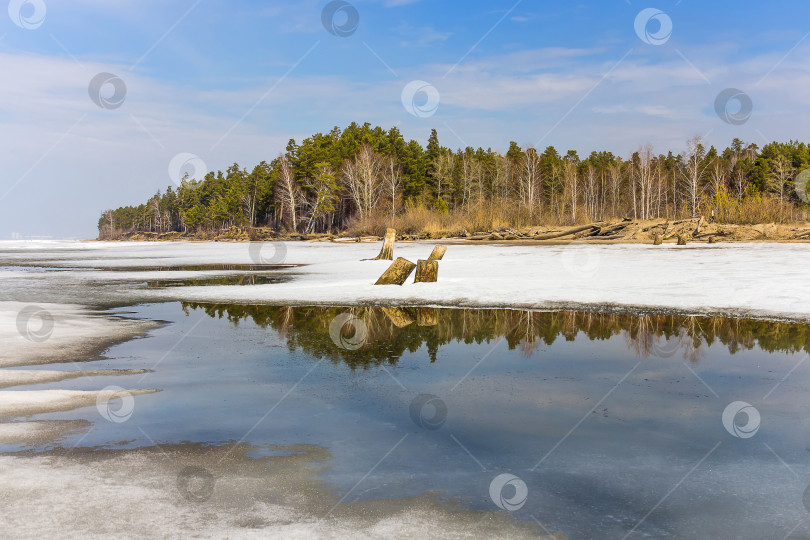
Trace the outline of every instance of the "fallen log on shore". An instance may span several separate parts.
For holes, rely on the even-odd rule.
[[[563,231],[555,233],[539,235],[532,237],[537,240],[546,240],[564,237],[588,230],[598,228],[601,222],[596,222],[591,224],[576,227]]]

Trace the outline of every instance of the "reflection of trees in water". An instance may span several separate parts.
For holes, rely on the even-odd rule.
[[[433,362],[440,346],[453,342],[472,344],[489,343],[504,337],[509,347],[530,356],[543,344],[552,345],[559,337],[572,342],[580,333],[590,340],[605,340],[618,335],[624,335],[629,350],[642,357],[678,357],[698,362],[707,347],[717,342],[725,346],[731,354],[756,347],[769,352],[791,352],[810,351],[810,326],[804,324],[747,319],[669,315],[638,315],[564,311],[554,312],[496,309],[464,309],[413,307],[406,308],[390,307],[317,307],[182,303],[187,315],[190,309],[203,309],[210,317],[225,318],[234,324],[249,319],[262,328],[272,328],[286,341],[290,350],[301,349],[317,358],[328,358],[334,362],[344,362],[352,368],[387,363],[394,365],[405,351],[414,352],[424,345]],[[348,312],[362,321],[366,334],[364,345],[355,351],[339,348],[329,335],[330,324],[336,316]]]

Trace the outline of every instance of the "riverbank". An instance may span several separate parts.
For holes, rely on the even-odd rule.
[[[662,243],[677,243],[679,235],[689,242],[707,243],[734,242],[801,242],[810,241],[810,222],[785,224],[768,223],[748,225],[711,223],[698,218],[672,221],[663,219],[645,220],[619,220],[567,226],[542,226],[522,228],[499,227],[478,231],[398,231],[397,239],[401,241],[440,240],[456,243],[474,242],[481,243],[556,244],[563,242],[604,243],[631,243],[636,244],[653,243],[657,235],[662,235]],[[234,227],[220,231],[204,231],[192,233],[164,232],[135,232],[123,234],[119,238],[103,240],[134,241],[208,241],[223,242],[278,241],[341,242],[381,241],[382,237],[378,235],[357,235],[347,231],[337,234],[305,234],[281,232],[266,228]]]

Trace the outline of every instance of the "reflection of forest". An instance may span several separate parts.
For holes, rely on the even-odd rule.
[[[804,324],[747,319],[667,315],[639,315],[561,311],[551,312],[487,309],[344,307],[302,307],[228,304],[202,304],[183,302],[183,309],[188,314],[190,309],[202,309],[211,317],[226,318],[233,323],[250,319],[262,328],[272,328],[285,338],[290,349],[300,348],[317,358],[327,357],[334,362],[344,361],[351,368],[386,363],[394,364],[405,351],[414,352],[425,345],[433,362],[439,346],[452,342],[475,343],[489,342],[504,337],[510,349],[518,349],[528,356],[543,343],[550,345],[561,337],[570,342],[580,333],[591,340],[603,340],[622,334],[627,341],[628,349],[640,356],[678,357],[697,362],[704,348],[717,342],[727,347],[730,353],[757,347],[767,352],[797,352],[810,350],[810,326]],[[341,313],[350,313],[362,321],[365,333],[364,345],[356,350],[347,350],[336,345],[330,335],[330,323]],[[348,337],[355,331],[352,327],[342,329]]]

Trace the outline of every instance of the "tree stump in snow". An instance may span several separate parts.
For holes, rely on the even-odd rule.
[[[438,261],[442,259],[447,249],[447,246],[441,245],[436,245],[433,249],[427,261]]]
[[[660,234],[655,234],[653,242],[654,245],[661,245],[663,242],[663,235],[659,233]]]
[[[716,242],[716,238],[714,236],[710,236],[708,239],[708,243],[711,244],[717,243]]]
[[[383,312],[396,327],[402,328],[411,324],[415,321],[407,312],[400,308],[392,307],[380,307]]]
[[[425,327],[434,326],[438,325],[438,310],[435,308],[423,307],[419,307],[417,313],[417,325],[421,327]]]
[[[678,235],[677,245],[682,246],[687,245],[687,240],[685,236],[683,235]]]
[[[378,256],[371,260],[393,260],[393,252],[396,234],[396,230],[391,228],[387,228],[385,236],[384,243]]]
[[[438,268],[439,264],[438,261],[432,260],[418,260],[416,268],[415,283],[424,282],[436,282],[438,275]]]
[[[401,257],[399,257],[389,266],[376,282],[375,285],[403,285],[404,283],[416,267],[415,264]]]

